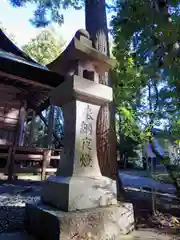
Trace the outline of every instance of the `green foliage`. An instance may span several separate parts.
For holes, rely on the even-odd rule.
[[[122,130],[118,132],[119,136],[119,148],[123,150],[123,145],[127,145],[135,147],[133,141],[140,143],[144,141],[152,142],[153,137],[152,128],[162,126],[177,142],[180,137],[179,117],[180,115],[180,84],[179,75],[180,71],[179,58],[180,54],[179,41],[179,30],[180,16],[178,12],[178,7],[179,1],[168,1],[169,5],[159,5],[160,1],[128,0],[124,1],[116,0],[116,13],[112,21],[112,32],[114,39],[114,44],[113,55],[116,59],[118,63],[113,75],[113,86],[115,102],[118,110],[123,108],[127,109],[124,111],[120,111],[121,121],[118,125]],[[161,162],[166,163],[168,159],[161,156]]]
[[[22,50],[31,57],[41,64],[46,65],[51,62],[60,55],[61,52],[64,44],[65,43],[61,40],[63,39],[58,39],[51,31],[47,30],[43,30],[37,37],[31,40],[27,44],[22,47]]]
[[[179,64],[179,29],[180,17],[178,13],[178,1],[168,1],[169,4],[160,5],[159,1],[153,2],[149,0],[145,1],[141,0],[132,0],[130,1],[117,1],[116,9],[117,13],[112,22],[114,40],[115,40],[113,53],[118,62],[115,84],[115,94],[116,104],[121,104],[126,102],[126,107],[130,105],[136,112],[136,117],[141,125],[144,125],[145,132],[148,132],[147,136],[151,136],[151,127],[161,125],[163,119],[165,127],[173,133],[178,129],[177,121],[180,109],[179,106],[179,73],[180,69]]]
[[[139,133],[140,135],[139,129],[136,123],[134,114],[132,110],[124,107],[119,107],[121,108],[118,108],[120,118],[119,121],[119,130],[123,133],[125,137],[128,137],[135,141],[139,141]]]
[[[48,147],[48,130],[44,123],[39,116],[36,116],[35,120],[32,143],[34,146],[46,148]],[[63,116],[61,108],[54,106],[54,118],[53,129],[59,138],[61,140],[64,134],[64,129],[63,127],[64,123]],[[31,122],[28,122],[25,127],[25,140],[26,138],[25,144],[28,144],[28,140],[30,132],[30,128]],[[45,118],[48,123],[48,120],[50,112],[50,107],[47,108],[47,109],[43,111],[43,115]],[[56,141],[53,136],[53,142],[54,146],[56,145]]]
[[[172,132],[177,144],[180,143],[180,116],[178,116],[178,118],[173,120],[172,123]]]
[[[41,147],[47,147],[47,136],[45,127],[42,121],[38,115],[35,119],[33,134],[32,139],[32,143],[34,146]],[[29,122],[25,125],[25,145],[28,144],[29,137],[31,124],[31,121]]]
[[[176,88],[179,81],[179,41],[180,19],[177,6],[178,6],[178,1],[167,1],[175,8],[171,9],[171,15],[168,13],[170,6],[164,7],[165,12],[157,6],[155,7],[150,0],[145,1],[141,0],[134,0],[130,1],[117,1],[117,14],[113,20],[113,33],[115,41],[115,56],[119,62],[124,61],[125,56],[131,55],[137,67],[143,67],[144,72],[147,73],[150,78],[157,78],[160,73],[160,70],[163,71],[163,77],[169,76],[169,83]],[[172,21],[168,21],[170,17]]]

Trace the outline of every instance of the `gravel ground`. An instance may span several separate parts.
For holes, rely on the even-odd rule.
[[[41,187],[42,187],[40,183],[33,183],[29,182],[17,181],[18,182],[13,182],[13,184],[9,184],[1,182],[0,185],[0,233],[7,232],[19,231],[23,231],[24,227],[24,223],[25,207],[26,203],[34,203],[40,200],[40,193]]]

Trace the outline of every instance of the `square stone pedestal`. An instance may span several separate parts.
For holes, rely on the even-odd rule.
[[[43,203],[58,208],[58,209],[66,212],[87,209],[95,208],[113,205],[117,205],[117,190],[116,181],[103,176],[95,177],[74,176],[70,177],[51,176],[45,183],[42,191],[41,198]]]
[[[126,203],[119,204],[107,207],[104,207],[84,210],[68,212],[60,211],[47,205],[34,205],[28,204],[26,208],[26,221],[25,219],[26,230],[36,238],[39,240],[105,240],[118,240],[122,234],[126,234],[134,229],[134,216],[132,204]]]

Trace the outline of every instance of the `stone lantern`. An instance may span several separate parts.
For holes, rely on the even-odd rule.
[[[66,76],[66,80],[51,92],[51,104],[62,107],[64,115],[64,150],[62,154],[56,176],[50,176],[45,183],[42,192],[42,202],[37,205],[27,205],[27,230],[42,239],[60,239],[64,240],[73,239],[117,239],[121,233],[127,233],[133,229],[134,223],[133,208],[131,204],[117,202],[117,193],[116,182],[106,177],[102,176],[99,166],[97,157],[96,134],[97,117],[101,106],[113,100],[112,88],[99,83],[99,75],[109,71],[116,63],[112,59],[94,49],[88,33],[84,30],[79,30],[62,55],[49,65],[50,69]]]

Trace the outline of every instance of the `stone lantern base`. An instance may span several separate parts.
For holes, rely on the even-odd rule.
[[[134,217],[133,208],[132,204],[126,203],[118,203],[117,205],[77,211],[68,212],[60,211],[49,206],[40,204],[38,205],[34,205],[28,204],[26,207],[26,221],[25,219],[26,230],[35,237],[40,240],[81,240],[109,240],[111,239],[118,240],[122,234],[126,234],[134,229]]]

